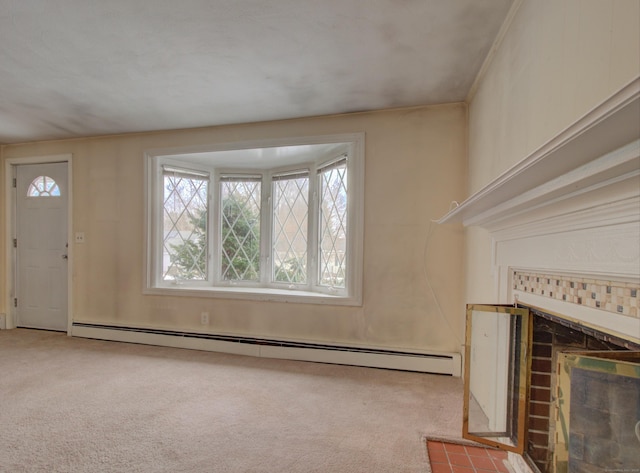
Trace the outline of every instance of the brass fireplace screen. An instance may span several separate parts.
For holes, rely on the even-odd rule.
[[[555,395],[555,419],[556,427],[552,471],[556,473],[615,470],[620,471],[640,471],[640,351],[579,351],[558,353],[557,389]],[[496,447],[522,454],[526,444],[527,409],[531,367],[531,339],[533,318],[528,309],[508,306],[468,305],[467,310],[463,428],[463,437]]]

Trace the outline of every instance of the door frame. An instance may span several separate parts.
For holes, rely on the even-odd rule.
[[[67,167],[68,190],[67,201],[67,213],[68,217],[67,226],[68,251],[67,278],[67,334],[71,335],[73,316],[73,301],[72,294],[73,290],[72,279],[74,255],[72,240],[73,218],[73,208],[72,153],[64,154],[5,159],[5,206],[4,213],[6,217],[5,224],[5,254],[6,268],[4,294],[5,306],[5,313],[7,314],[6,329],[16,328],[16,312],[13,301],[16,296],[16,264],[17,252],[13,246],[13,240],[16,236],[17,228],[16,214],[17,200],[16,190],[13,186],[13,179],[15,178],[17,166],[35,164],[66,163]]]

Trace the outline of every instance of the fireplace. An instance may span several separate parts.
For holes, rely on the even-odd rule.
[[[603,471],[604,467],[627,469],[640,468],[640,463],[633,459],[640,458],[640,439],[634,436],[634,422],[640,419],[640,330],[637,326],[640,289],[640,280],[626,277],[615,278],[585,274],[580,275],[538,270],[512,270],[510,288],[514,297],[529,308],[533,317],[530,382],[527,427],[527,440],[524,456],[531,470],[546,473]],[[635,374],[619,378],[614,375],[615,368],[596,373],[573,369],[568,355],[593,356],[592,362],[597,363],[608,354],[625,360]],[[622,397],[617,390],[626,394],[626,404],[621,404]],[[563,400],[562,377],[565,383]],[[620,423],[623,418],[629,421],[625,424]],[[594,424],[593,418],[599,418],[599,422]]]
[[[576,462],[601,454],[586,438],[591,432],[564,432],[562,421],[570,425],[571,415],[563,397],[557,410],[554,401],[572,388],[573,381],[566,379],[565,373],[575,371],[582,383],[613,384],[606,374],[586,369],[574,353],[593,352],[592,366],[603,365],[607,354],[633,353],[627,359],[628,369],[639,374],[637,351],[640,345],[640,165],[640,82],[638,78],[471,196],[440,219],[438,223],[461,223],[466,227],[474,227],[467,248],[469,252],[482,252],[490,257],[473,259],[470,277],[482,279],[476,286],[483,288],[483,300],[468,300],[468,304],[485,303],[534,308],[533,352],[525,451],[532,464],[542,472],[562,461],[562,471],[604,471],[599,467],[578,467]],[[607,446],[609,455],[626,453],[605,437],[599,444]],[[519,455],[510,453],[510,460],[518,470],[527,471],[528,467]],[[590,403],[603,405],[620,394],[613,391]],[[568,460],[557,456],[574,454],[574,470],[568,469]],[[628,392],[620,389],[638,400],[638,390],[632,382]],[[591,423],[588,428],[603,434]],[[637,411],[624,412],[629,418]],[[612,426],[606,434],[616,434]],[[595,417],[598,410],[587,411]]]
[[[627,340],[611,336],[596,330],[590,330],[583,326],[530,307],[533,318],[532,349],[532,362],[530,378],[529,402],[525,456],[530,466],[541,473],[555,472],[554,461],[556,441],[562,434],[557,408],[558,396],[558,368],[562,366],[560,362],[561,354],[610,351],[640,351],[640,346]],[[640,420],[640,404],[633,402],[634,396],[627,396],[625,406],[616,405],[613,413],[608,399],[613,399],[614,403],[622,400],[620,396],[608,392],[616,384],[609,378],[604,386],[599,381],[595,381],[601,392],[592,394],[600,399],[593,404],[600,405],[600,412],[595,408],[584,410],[584,402],[569,412],[578,419],[573,421],[578,432],[582,424],[585,431],[578,434],[584,436],[598,435],[597,440],[602,446],[612,441],[612,437],[631,440],[626,449],[637,448],[640,452],[640,442],[635,445],[626,433],[613,431],[604,418],[610,414],[619,417],[621,412],[628,416],[633,415]],[[592,466],[595,470],[605,460],[616,461],[610,451],[584,454],[584,448],[576,448],[574,461],[586,463],[590,461],[597,462]],[[585,424],[583,417],[599,412],[603,418],[599,429],[593,429],[590,420]],[[585,388],[590,380],[578,377],[573,381]],[[634,390],[634,382],[624,381],[629,384],[628,389]],[[624,454],[624,448],[620,448],[618,454]],[[621,462],[630,460],[623,455]]]
[[[510,460],[520,460],[520,470],[542,473],[590,473],[613,468],[617,471],[640,471],[640,343],[593,328],[564,316],[551,313],[540,308],[521,304],[515,306],[470,304],[467,308],[467,324],[463,421],[463,437],[510,451]],[[524,280],[538,285],[542,278],[527,276]],[[616,283],[608,280],[607,285],[613,289]],[[555,289],[562,285],[557,275]],[[636,296],[628,302],[634,306]]]

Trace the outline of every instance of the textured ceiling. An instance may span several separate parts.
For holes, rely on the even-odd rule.
[[[238,123],[460,101],[465,99],[513,0],[180,0],[0,0],[0,143],[4,143]]]

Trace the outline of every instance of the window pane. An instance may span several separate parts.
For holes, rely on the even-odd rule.
[[[319,285],[326,286],[344,288],[346,281],[347,203],[347,166],[346,159],[319,170],[320,190],[319,231]]]
[[[260,277],[260,217],[261,183],[259,177],[223,177],[221,179],[222,224],[221,229],[221,276],[223,280],[240,281],[258,281]]]
[[[60,191],[58,186],[54,179],[50,177],[46,176],[39,176],[33,180],[28,189],[27,194],[30,197],[56,197],[60,196]]]
[[[170,171],[164,170],[163,217],[163,280],[207,280],[207,245],[208,239],[207,230],[208,213],[207,208],[208,178],[200,175],[190,175],[188,171]]]
[[[307,284],[307,238],[309,179],[308,173],[290,176],[275,177],[273,183],[273,280],[278,282]]]

